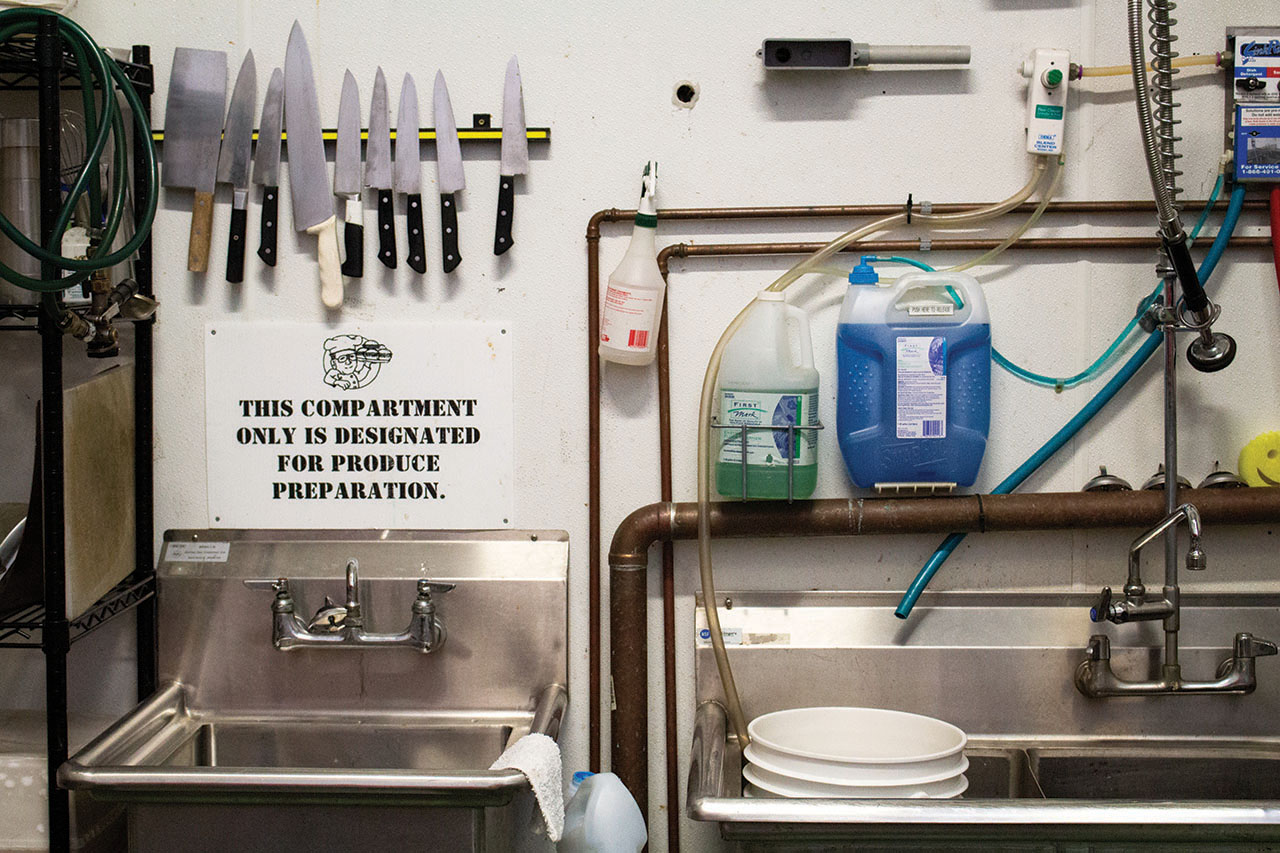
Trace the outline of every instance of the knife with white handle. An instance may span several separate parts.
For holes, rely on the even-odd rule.
[[[500,185],[494,247],[494,255],[501,255],[511,248],[514,211],[514,176],[527,174],[529,167],[528,144],[522,93],[521,77],[517,57],[513,56],[508,63],[504,87],[503,116],[501,150]]]
[[[388,98],[385,77],[380,66],[376,74],[371,102],[365,170],[365,185],[376,191],[378,196],[377,217],[377,227],[379,239],[379,260],[388,268],[395,269],[397,265],[394,224],[391,151]]]
[[[279,183],[284,78],[281,69],[275,68],[272,73],[263,104],[253,169],[252,182],[262,186],[262,205],[260,225],[260,245],[257,253],[266,266],[274,267],[276,263]]]
[[[345,256],[341,269],[344,275],[354,278],[363,277],[363,207],[361,197],[361,136],[358,88],[354,77],[348,69],[344,77],[339,109],[335,155],[334,194],[345,202],[344,241]]]
[[[233,203],[228,241],[226,280],[232,283],[243,282],[244,251],[254,111],[256,104],[256,70],[252,50],[246,54],[236,80],[226,118],[221,149],[217,166],[216,182],[231,184]]]
[[[436,131],[437,175],[441,204],[443,270],[447,273],[451,272],[460,264],[460,258],[455,193],[466,187],[458,135],[446,84],[442,73],[438,71],[435,79],[434,94],[434,114]]]
[[[406,195],[407,247],[407,263],[415,272],[424,273],[426,269],[424,228],[422,211],[420,167],[421,146],[419,135],[418,102],[415,83],[411,75],[406,73],[402,85],[397,121],[394,172],[394,190]]]
[[[312,64],[302,27],[295,21],[287,44],[285,70],[285,102],[284,115],[289,157],[291,196],[295,229],[317,236],[319,271],[322,302],[330,309],[340,308],[343,301],[343,285],[340,267],[333,199],[328,181]]]

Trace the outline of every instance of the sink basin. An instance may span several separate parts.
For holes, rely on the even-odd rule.
[[[190,710],[186,688],[171,682],[61,766],[58,782],[69,789],[86,788],[102,799],[154,801],[158,792],[168,801],[231,802],[249,797],[259,802],[319,801],[348,802],[348,795],[356,793],[429,805],[446,804],[469,807],[504,805],[529,785],[521,771],[487,769],[509,744],[532,731],[556,738],[568,699],[564,688],[555,684],[542,691],[531,712],[441,712],[417,714],[226,717]]]
[[[534,833],[534,795],[522,771],[488,769],[509,744],[532,732],[557,738],[566,707],[568,535],[557,531],[330,531],[208,530],[168,532],[157,572],[160,690],[66,762],[57,773],[60,785],[126,805],[130,852],[139,853],[226,851],[260,853],[327,848],[354,850],[516,850],[546,842]],[[299,613],[308,615],[347,595],[347,563],[360,565],[355,584],[367,632],[399,632],[410,620],[419,580],[430,579],[453,587],[435,604],[448,640],[429,651],[400,646],[276,648],[272,580],[286,578]]]
[[[689,784],[688,812],[695,820],[719,822],[724,839],[766,844],[772,849],[804,848],[816,843],[855,842],[888,846],[966,841],[996,850],[1002,844],[1086,842],[1093,845],[1167,841],[1238,844],[1280,841],[1280,739],[1158,738],[972,738],[967,748],[969,789],[956,800],[745,799],[742,794],[742,758],[735,739],[726,734],[724,708],[708,701],[697,712]]]

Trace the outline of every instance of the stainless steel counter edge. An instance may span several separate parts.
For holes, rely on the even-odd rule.
[[[1157,801],[1112,801],[928,800],[762,799],[725,796],[726,737],[724,708],[711,700],[697,709],[689,775],[687,810],[693,820],[722,822],[726,829],[745,836],[756,830],[772,836],[781,830],[778,824],[840,824],[846,831],[851,824],[882,832],[901,826],[927,824],[938,827],[979,830],[983,827],[1129,826],[1148,834],[1152,825],[1207,828],[1245,825],[1275,825],[1280,836],[1280,801],[1207,801],[1185,804]]]
[[[142,761],[165,757],[165,749],[184,739],[201,720],[188,715],[185,687],[178,682],[169,682],[61,766],[57,775],[59,784],[65,788],[124,792],[243,792],[268,786],[273,792],[310,793],[364,793],[418,795],[512,791],[529,785],[524,772],[506,769],[432,773],[415,770],[380,770],[210,767],[206,768],[143,766]],[[540,693],[532,718],[530,730],[556,738],[567,703],[567,692],[562,685],[550,685]]]

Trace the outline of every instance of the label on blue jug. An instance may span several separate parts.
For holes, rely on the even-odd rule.
[[[927,438],[946,438],[946,338],[941,336],[913,336],[896,338],[896,398],[897,402],[896,435],[897,439]]]
[[[719,424],[735,427],[746,427],[747,465],[786,465],[792,450],[788,430],[767,427],[817,425],[817,398],[815,393],[794,394],[756,391],[722,390]],[[794,437],[795,465],[816,465],[817,436],[815,430],[795,430]],[[723,429],[719,463],[742,464],[743,432],[739,429]]]

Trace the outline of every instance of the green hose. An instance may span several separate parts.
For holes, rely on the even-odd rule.
[[[61,39],[68,45],[75,61],[86,122],[87,158],[64,198],[47,246],[40,246],[0,214],[0,232],[35,259],[72,273],[52,280],[30,278],[0,263],[0,278],[25,289],[45,294],[57,293],[85,281],[93,272],[115,266],[131,257],[149,236],[157,206],[159,170],[146,112],[139,95],[124,73],[78,24],[55,13],[36,9],[11,9],[0,11],[0,48],[17,37],[34,35],[42,18],[55,18]],[[134,144],[142,146],[147,190],[145,199],[138,200],[142,213],[132,238],[116,251],[110,251],[124,216],[127,200],[128,148],[122,114],[112,88],[113,83],[128,103],[134,119]],[[62,257],[60,247],[80,197],[87,195],[92,218],[102,217],[103,208],[100,162],[108,141],[115,141],[111,184],[104,221],[91,222],[95,246],[91,257],[84,259]],[[94,95],[101,92],[101,104]]]

